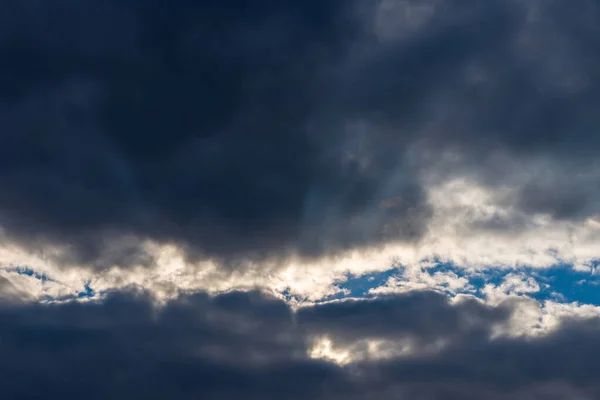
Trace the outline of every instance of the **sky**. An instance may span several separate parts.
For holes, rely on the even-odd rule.
[[[595,371],[600,369],[600,106],[600,1],[596,0],[107,0],[1,0],[0,11],[0,399],[253,399],[584,400],[600,398]]]

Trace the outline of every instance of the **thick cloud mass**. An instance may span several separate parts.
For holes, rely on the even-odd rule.
[[[303,309],[295,315],[283,302],[254,293],[233,293],[212,298],[200,293],[175,300],[158,310],[142,295],[115,293],[102,302],[43,305],[4,305],[0,310],[0,378],[0,397],[8,399],[27,398],[66,399],[84,396],[91,399],[115,398],[229,399],[238,398],[262,399],[289,398],[307,399],[388,398],[440,399],[471,398],[487,399],[540,398],[552,394],[554,399],[594,398],[600,394],[594,372],[598,366],[597,321],[568,322],[552,335],[539,339],[488,339],[492,327],[507,320],[511,314],[510,305],[494,309],[473,301],[450,305],[442,294],[420,293],[376,300],[335,303]],[[413,340],[417,347],[443,340],[446,346],[422,357],[411,353],[389,358],[360,359],[343,367],[308,357],[312,339],[324,335],[339,344],[368,339],[390,341],[385,351],[392,351],[404,340]]]
[[[598,212],[597,171],[593,161],[597,151],[598,61],[597,22],[600,11],[597,1],[586,1],[575,7],[568,1],[350,1],[260,1],[256,2],[180,1],[27,2],[7,0],[1,6],[0,80],[0,221],[8,238],[33,247],[58,246],[68,250],[60,254],[101,267],[150,261],[136,242],[145,239],[181,245],[191,254],[226,260],[294,255],[312,256],[398,240],[417,240],[426,230],[430,212],[422,179],[425,173],[443,178],[467,174],[486,185],[512,184],[517,189],[506,201],[527,213],[546,213],[558,219],[578,219]],[[459,156],[446,163],[449,152]]]
[[[482,269],[491,265],[544,267],[559,262],[595,274],[600,236],[600,171],[597,160],[600,147],[600,0],[531,0],[1,0],[0,9],[0,398],[5,399],[238,399],[599,399],[600,389],[594,372],[599,370],[598,319],[561,320],[561,315],[598,315],[600,308],[555,302],[563,288],[553,300],[534,304],[510,295],[541,297],[541,283],[517,274],[486,280]],[[475,281],[450,269],[429,274],[423,267],[444,263],[469,266],[486,286],[475,289]],[[317,302],[295,310],[287,303],[240,287],[275,291],[291,303]],[[325,302],[361,291],[372,299]],[[413,291],[429,287],[453,297]],[[131,284],[144,288],[149,293],[127,292]],[[410,290],[407,295],[376,296]]]
[[[0,184],[5,188],[0,196],[1,223],[10,235],[28,243],[68,245],[84,261],[101,261],[104,256],[125,265],[136,255],[135,243],[120,251],[125,254],[104,255],[107,239],[127,235],[182,244],[194,252],[225,258],[297,251],[310,254],[398,237],[409,238],[419,235],[421,221],[410,214],[425,216],[418,187],[410,177],[396,191],[407,194],[404,212],[377,208],[381,177],[373,171],[358,172],[352,162],[344,163],[340,156],[328,154],[331,144],[323,145],[339,133],[323,131],[320,108],[332,91],[332,78],[362,33],[364,21],[352,1],[237,2],[226,6],[216,1],[191,2],[119,1],[84,3],[62,0],[58,2],[4,2],[2,6],[1,73]],[[383,229],[383,216],[399,221],[410,220],[390,229]],[[326,228],[312,207],[330,213]]]

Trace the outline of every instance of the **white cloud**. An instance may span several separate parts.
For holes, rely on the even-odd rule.
[[[540,285],[534,278],[522,272],[520,273],[511,273],[507,275],[499,285],[490,284],[486,284],[482,290],[483,294],[488,301],[492,303],[497,304],[509,297],[516,296],[520,296],[540,292]]]
[[[458,276],[455,272],[449,271],[439,271],[432,273],[422,266],[419,265],[408,268],[400,275],[389,278],[385,285],[373,288],[369,291],[372,294],[402,293],[417,290],[433,290],[445,292],[449,292],[455,294],[460,292],[471,291],[474,289],[467,278]]]

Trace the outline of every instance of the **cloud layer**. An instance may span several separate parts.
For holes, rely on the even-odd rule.
[[[102,302],[2,306],[0,313],[3,323],[0,328],[0,372],[4,382],[0,389],[3,398],[73,398],[78,397],[123,399],[132,397],[185,399],[192,398],[296,398],[300,399],[375,398],[451,399],[457,398],[506,399],[547,398],[551,393],[555,399],[594,398],[600,394],[594,375],[598,358],[598,319],[567,320],[552,334],[539,338],[505,336],[491,340],[492,327],[506,323],[515,309],[510,303],[491,308],[471,299],[451,305],[444,295],[424,292],[378,299],[336,303],[300,309],[296,314],[282,301],[253,292],[247,293],[233,292],[213,298],[201,293],[172,300],[164,308],[156,309],[143,293],[114,293]],[[336,351],[348,354],[345,366],[332,362]],[[317,350],[325,339],[334,347],[327,352]]]
[[[558,221],[581,221],[597,213],[596,121],[598,57],[594,42],[598,4],[588,0],[575,10],[568,2],[474,1],[392,1],[263,1],[226,7],[215,1],[162,3],[135,1],[84,4],[63,0],[52,4],[9,1],[3,3],[1,107],[0,220],[6,239],[39,250],[64,263],[72,262],[101,269],[155,262],[141,244],[148,240],[178,245],[193,258],[210,258],[230,267],[248,259],[310,258],[389,243],[418,241],[430,229],[431,203],[428,194],[433,184],[463,177],[487,189],[510,188],[500,202],[527,215],[544,214]],[[491,229],[521,229],[518,220],[488,221]]]
[[[355,42],[362,40],[365,28],[364,13],[352,2],[274,2],[265,0],[249,6],[242,3],[226,7],[215,1],[201,2],[180,1],[167,5],[156,1],[104,2],[89,6],[69,1],[36,5],[10,1],[3,6],[4,29],[0,50],[7,61],[1,68],[7,84],[2,89],[2,174],[1,222],[9,237],[35,247],[58,246],[67,257],[96,266],[128,265],[145,257],[138,241],[149,239],[181,245],[192,255],[235,261],[242,257],[274,257],[291,253],[310,255],[396,238],[413,238],[420,233],[422,221],[408,214],[405,207],[416,207],[416,212],[425,215],[420,186],[409,177],[398,191],[407,191],[402,209],[378,208],[380,178],[373,167],[361,172],[337,150],[341,126],[326,126],[323,113],[335,92],[335,75],[350,56]],[[409,216],[414,228],[383,231],[383,217],[404,222]]]
[[[592,295],[600,242],[598,140],[600,93],[600,1],[553,0],[257,0],[253,1],[181,0],[31,1],[5,0],[0,3],[0,371],[0,398],[296,399],[597,399],[600,391],[593,372],[599,368],[600,299]]]

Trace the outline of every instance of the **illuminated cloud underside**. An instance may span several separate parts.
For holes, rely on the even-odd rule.
[[[0,254],[4,276],[36,299],[42,296],[61,297],[84,291],[86,284],[97,293],[130,285],[136,285],[154,292],[159,297],[176,295],[178,291],[205,290],[219,292],[242,288],[258,288],[278,293],[286,292],[306,301],[319,301],[340,292],[339,287],[348,277],[383,272],[400,265],[406,269],[407,282],[397,288],[402,291],[435,287],[445,280],[451,290],[459,291],[468,285],[465,279],[437,274],[432,277],[419,275],[422,269],[436,263],[450,263],[473,273],[491,268],[515,268],[520,267],[547,268],[557,264],[570,264],[577,270],[592,272],[597,247],[600,243],[600,223],[590,219],[577,224],[557,222],[544,215],[536,215],[529,218],[518,232],[499,232],[477,226],[494,219],[498,224],[516,217],[510,210],[493,203],[494,193],[459,179],[431,189],[429,196],[434,212],[427,235],[415,245],[400,244],[377,247],[361,251],[351,251],[334,258],[326,258],[312,263],[290,260],[272,264],[248,265],[239,272],[229,272],[213,262],[187,263],[182,253],[172,245],[148,244],[148,250],[157,255],[154,267],[132,266],[126,270],[115,267],[104,272],[88,271],[83,267],[59,265],[48,262],[44,258],[13,246],[4,246]],[[35,273],[46,277],[46,281],[9,271],[19,266],[31,268]],[[389,291],[391,285],[371,289],[375,292]]]

